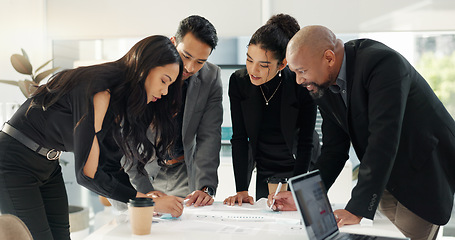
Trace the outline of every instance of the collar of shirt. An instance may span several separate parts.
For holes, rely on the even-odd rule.
[[[344,52],[343,60],[338,77],[337,75],[336,85],[333,85],[329,86],[329,88],[332,92],[337,93],[339,93],[343,91],[343,89],[345,94],[347,88],[346,75],[346,55]]]

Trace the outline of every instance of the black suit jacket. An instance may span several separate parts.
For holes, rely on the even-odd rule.
[[[259,131],[263,117],[262,107],[265,103],[262,95],[258,88],[251,83],[246,69],[241,69],[232,74],[229,83],[229,92],[233,133],[231,141],[232,145],[232,154],[237,191],[243,191],[248,190],[250,175],[246,172],[251,169],[251,161],[249,164],[249,145],[251,145],[253,160],[255,156]],[[281,128],[283,136],[290,152],[296,156],[296,162],[294,168],[294,174],[306,172],[311,158],[313,147],[313,136],[316,114],[316,105],[306,89],[300,87],[296,84],[295,75],[286,67],[282,72],[283,81],[281,87]]]
[[[322,98],[317,100],[323,120],[323,141],[322,152],[316,167],[320,169],[324,181],[328,187],[334,182],[348,157],[348,153],[351,142],[361,163],[358,182],[352,192],[352,197],[345,208],[351,213],[372,219],[385,188],[410,210],[427,221],[440,225],[446,224],[450,218],[455,186],[455,122],[427,83],[403,56],[381,43],[366,39],[349,41],[345,44],[347,83],[347,109],[339,95],[327,90]]]

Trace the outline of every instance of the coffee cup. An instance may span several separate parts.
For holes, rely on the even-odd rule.
[[[281,189],[278,191],[286,191],[288,186],[287,182],[287,178],[274,177],[270,177],[267,179],[269,194],[275,194],[277,188],[280,182],[282,183]]]
[[[128,204],[132,233],[135,235],[146,235],[150,234],[153,217],[154,207],[154,201],[150,198],[136,198],[130,200]]]

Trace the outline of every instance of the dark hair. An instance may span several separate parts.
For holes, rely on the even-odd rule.
[[[273,16],[261,27],[253,34],[248,45],[258,45],[263,49],[272,51],[275,57],[280,64],[284,60],[286,52],[286,48],[289,41],[300,29],[300,27],[296,19],[286,14],[278,14]]]
[[[39,87],[34,95],[31,107],[39,107],[45,109],[52,105],[71,90],[79,86],[81,82],[88,81],[85,88],[87,100],[98,92],[108,89],[110,93],[110,107],[116,119],[114,129],[114,138],[130,164],[133,159],[139,160],[138,169],[142,173],[146,163],[156,154],[160,164],[164,162],[163,156],[171,149],[176,135],[178,135],[174,117],[180,108],[183,64],[179,54],[170,40],[164,36],[150,36],[136,43],[123,57],[116,61],[103,64],[62,71],[54,76],[48,83]],[[153,68],[174,63],[179,64],[179,73],[175,83],[169,86],[168,94],[158,101],[147,105],[147,95],[144,84],[149,73]],[[155,132],[164,134],[157,134],[153,142],[147,139],[146,132],[150,126]],[[79,121],[76,127],[84,120],[87,115],[86,113]],[[93,86],[101,86],[97,89]],[[89,104],[87,110],[91,108]]]
[[[208,45],[214,50],[217,45],[218,41],[217,33],[215,28],[206,18],[196,15],[192,15],[182,20],[180,23],[175,36],[177,43],[181,42],[186,34],[190,32],[198,39]]]

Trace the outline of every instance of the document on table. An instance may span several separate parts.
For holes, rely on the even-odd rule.
[[[242,206],[237,205],[231,206],[225,205],[221,202],[216,202],[208,206],[196,207],[192,206],[184,208],[184,213],[182,217],[178,218],[171,218],[165,215],[160,218],[164,220],[173,219],[207,221],[234,222],[234,221],[241,222],[274,222],[288,224],[300,224],[300,217],[296,211],[289,211],[279,212],[270,210],[267,206],[267,199],[262,198],[253,205],[246,203],[242,204]]]
[[[197,207],[192,206],[188,207],[185,206],[183,215],[178,218],[174,218],[169,215],[164,215],[159,218],[153,218],[160,227],[167,228],[167,225],[172,226],[173,231],[196,231],[209,232],[230,233],[254,235],[259,232],[270,231],[302,231],[302,228],[299,214],[295,211],[277,212],[271,210],[266,206],[267,199],[260,199],[253,205],[245,203],[240,206],[236,205],[232,206],[225,205],[221,202],[216,202],[209,206]],[[167,223],[172,222],[172,224]]]

